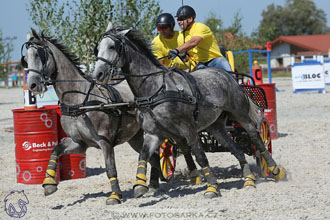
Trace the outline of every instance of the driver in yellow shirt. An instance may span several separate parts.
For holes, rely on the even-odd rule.
[[[228,62],[226,58],[222,55],[220,51],[219,46],[212,32],[209,27],[204,24],[195,21],[196,14],[193,8],[189,6],[185,5],[178,9],[176,16],[178,24],[182,30],[182,35],[179,35],[178,43],[180,43],[178,47],[176,47],[168,52],[169,59],[175,59],[180,53],[187,52],[190,57],[192,61],[198,63],[196,68],[211,67],[217,67],[223,69],[227,71],[232,71],[231,67]]]

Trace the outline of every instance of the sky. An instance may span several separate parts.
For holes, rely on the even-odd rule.
[[[178,8],[182,5],[182,1],[185,5],[189,5],[195,9],[197,15],[195,20],[199,22],[204,22],[209,15],[211,11],[219,18],[222,20],[224,28],[231,25],[233,21],[235,13],[239,12],[242,18],[243,32],[250,36],[252,31],[256,30],[262,18],[261,15],[262,11],[266,9],[268,5],[273,3],[276,5],[284,5],[285,1],[286,0],[159,0],[160,6],[163,11],[170,13],[175,16]],[[33,24],[29,14],[26,9],[29,2],[29,0],[1,0],[0,15],[0,28],[2,31],[4,38],[8,37],[11,38],[16,37],[17,39],[13,41],[15,47],[13,52],[11,61],[15,62],[20,60],[20,50],[21,46],[26,40],[26,34],[30,31],[30,27],[36,28]],[[317,8],[323,10],[327,15],[327,25],[330,26],[330,5],[329,0],[314,0]],[[177,24],[175,29],[178,29]]]

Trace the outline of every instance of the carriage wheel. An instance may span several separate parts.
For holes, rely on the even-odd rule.
[[[172,144],[168,142],[168,140],[167,138],[161,146],[159,151],[161,168],[162,180],[168,181],[172,179],[174,176],[175,167],[176,163],[176,152],[175,148]]]
[[[269,126],[267,119],[264,119],[261,124],[260,129],[260,134],[261,138],[264,143],[270,154],[272,153],[272,149],[270,133]],[[259,169],[259,173],[261,177],[267,177],[268,175],[268,167],[266,162],[264,158],[260,156],[260,151],[256,151],[256,154],[255,152],[257,166]]]

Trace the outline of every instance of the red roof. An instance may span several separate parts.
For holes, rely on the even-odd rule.
[[[321,53],[328,53],[328,52],[330,48],[330,34],[324,34],[322,35],[310,35],[290,36],[281,36],[273,41],[271,41],[272,46],[273,45],[279,42],[284,42],[303,48],[307,49],[307,50],[316,52]]]

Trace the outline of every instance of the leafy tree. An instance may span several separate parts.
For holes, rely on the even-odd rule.
[[[217,34],[222,31],[220,30],[223,29],[223,23],[221,19],[216,17],[216,15],[212,10],[209,14],[209,15],[206,20],[205,23],[211,30],[214,34]]]
[[[154,29],[154,22],[157,15],[161,12],[158,1],[152,0],[117,0],[115,1],[107,0],[31,0],[27,8],[31,16],[33,22],[38,28],[46,33],[59,39],[63,42],[76,54],[80,57],[81,61],[87,68],[87,72],[89,72],[90,64],[94,58],[93,49],[102,35],[109,21],[117,26],[130,27],[135,28],[141,31],[151,38],[152,32]]]
[[[4,38],[3,35],[1,28],[0,31],[0,63],[6,63],[10,61],[11,57],[11,53],[13,52],[14,48],[12,41],[16,39],[16,37],[8,37]],[[8,73],[7,66],[0,66],[0,73],[3,78],[7,78],[6,77]]]
[[[234,19],[232,23],[229,27],[223,27],[221,19],[216,17],[216,15],[212,12],[211,12],[205,22],[206,25],[208,25],[214,34],[220,46],[226,48],[224,49],[230,50],[234,52],[254,48],[258,46],[250,40],[243,32],[241,23],[242,19],[239,12],[234,14]],[[240,72],[249,72],[249,62],[247,54],[235,54],[235,68]]]
[[[12,41],[16,39],[16,37],[11,38],[9,37],[4,38],[2,32],[1,28],[0,30],[0,63],[2,63],[9,62],[11,58],[11,53],[13,52],[14,48]]]
[[[231,26],[228,27],[224,29],[224,32],[229,32],[233,34],[234,35],[244,35],[242,31],[242,25],[241,23],[243,18],[240,16],[240,12],[239,11],[234,14],[234,20]]]
[[[162,11],[159,6],[159,2],[154,0],[122,0],[116,2],[114,12],[114,23],[120,26],[126,27],[130,27],[134,29],[139,30],[150,40],[154,37],[153,33],[155,29],[155,22],[156,18]]]
[[[325,12],[321,9],[317,9],[315,3],[311,0],[286,0],[285,6],[276,6],[272,4],[266,7],[268,8],[262,12],[262,19],[257,31],[253,33],[253,37],[261,43],[263,44],[267,41],[271,41],[282,35],[286,36],[291,35],[307,35],[329,33],[329,29],[326,24],[327,21]]]

